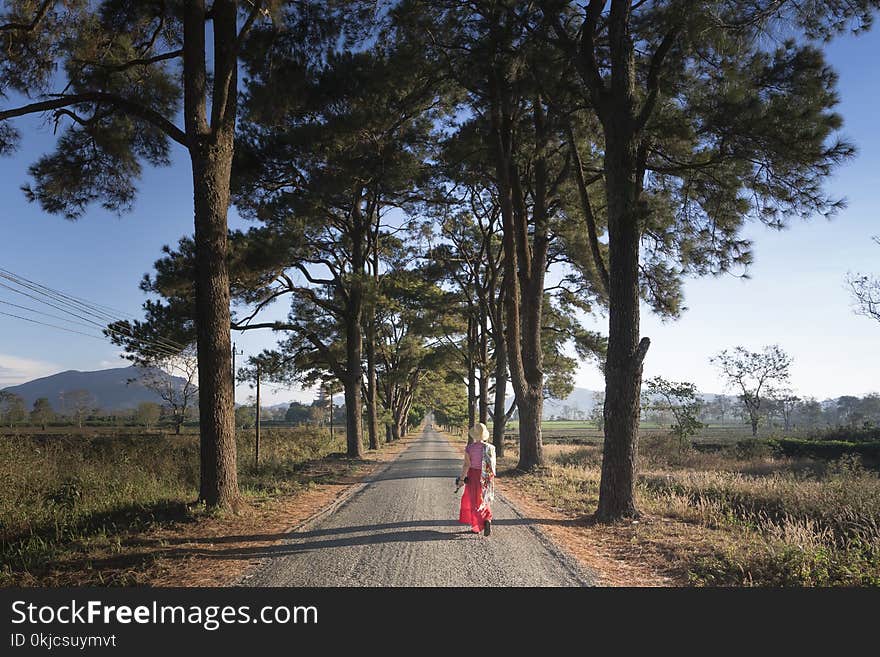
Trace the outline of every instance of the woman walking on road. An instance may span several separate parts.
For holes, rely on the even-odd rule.
[[[469,429],[470,441],[466,448],[461,475],[457,480],[458,485],[464,482],[465,488],[461,501],[459,522],[470,525],[473,533],[483,532],[487,537],[490,533],[492,516],[490,505],[494,498],[494,480],[496,472],[496,462],[495,447],[489,442],[489,431],[485,424],[479,423]]]

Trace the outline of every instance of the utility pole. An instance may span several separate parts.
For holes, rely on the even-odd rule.
[[[260,391],[261,365],[257,362],[256,369],[256,402],[255,425],[255,466],[259,466],[260,438],[260,417],[261,413],[260,408]]]
[[[333,394],[332,387],[328,384],[327,388],[329,396],[329,407],[330,415],[329,419],[330,433],[331,442],[334,436],[333,417]]]
[[[242,354],[245,352],[237,352],[236,345],[233,341],[232,346],[232,391],[233,409],[235,405],[235,397],[236,375],[236,354]]]

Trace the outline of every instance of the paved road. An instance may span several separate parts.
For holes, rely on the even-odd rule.
[[[495,519],[490,538],[470,533],[470,528],[457,522],[460,495],[453,495],[454,480],[461,468],[461,457],[445,438],[432,430],[426,430],[383,471],[335,511],[271,549],[259,569],[241,583],[247,586],[579,586],[591,584],[589,575],[580,572],[546,540],[531,529],[529,520],[519,516],[497,495],[492,509]]]

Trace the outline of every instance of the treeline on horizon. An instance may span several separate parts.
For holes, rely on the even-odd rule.
[[[769,399],[762,420],[762,428],[773,432],[821,429],[822,435],[832,439],[845,440],[859,429],[871,431],[880,427],[880,393],[871,393],[861,397],[849,395],[821,400],[809,397],[790,402],[790,408],[784,408],[784,402]],[[45,425],[54,426],[174,426],[173,408],[154,402],[144,402],[132,409],[112,411],[90,408],[82,410],[56,411],[46,399],[36,403],[29,413],[23,399],[13,393],[0,392],[0,426],[10,429]],[[295,401],[261,407],[261,420],[277,425],[330,426],[329,399],[322,395],[309,403]],[[705,425],[747,429],[750,417],[737,396],[714,395],[701,401],[695,416]],[[591,422],[591,412],[574,405],[562,404],[557,413],[550,415],[549,421]],[[662,426],[675,421],[671,412],[644,404],[640,421]],[[253,401],[236,405],[236,426],[245,429],[253,428],[256,410]],[[338,427],[344,427],[346,415],[345,404],[334,402],[333,423]],[[197,426],[197,418],[191,412],[187,417],[186,426]],[[451,419],[438,413],[434,418],[444,425]],[[409,420],[416,425],[423,418],[414,416]],[[515,409],[509,419],[518,420]]]

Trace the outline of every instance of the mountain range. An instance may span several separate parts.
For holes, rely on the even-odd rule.
[[[64,397],[66,393],[84,390],[91,396],[93,406],[104,411],[118,411],[135,408],[141,402],[163,402],[157,393],[144,386],[140,381],[144,372],[136,366],[89,371],[70,370],[30,381],[26,383],[5,388],[4,391],[16,394],[23,398],[27,408],[31,408],[35,400],[42,397],[48,398],[54,410],[62,413],[66,412]],[[161,373],[171,379],[181,388],[185,383],[184,379]]]

